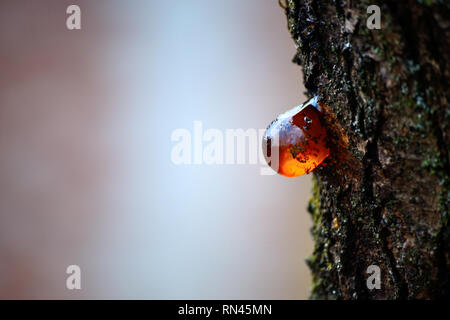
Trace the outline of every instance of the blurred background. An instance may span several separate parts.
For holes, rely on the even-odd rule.
[[[304,101],[301,69],[290,62],[296,51],[286,26],[286,17],[276,0],[228,1],[187,0],[183,1],[123,1],[1,0],[0,5],[0,219],[0,298],[63,299],[93,298],[156,299],[303,299],[308,297],[310,274],[304,260],[313,250],[309,230],[311,223],[306,207],[311,194],[311,175],[290,179],[279,176],[261,176],[260,165],[176,165],[171,162],[171,133],[178,128],[193,130],[193,120],[202,120],[204,129],[265,128],[280,113]],[[72,263],[81,267],[81,290],[66,290],[66,267]],[[81,7],[81,30],[67,30],[66,9],[72,3]]]

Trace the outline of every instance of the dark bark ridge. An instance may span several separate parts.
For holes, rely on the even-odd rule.
[[[298,48],[294,61],[303,67],[304,82],[309,94],[319,96],[320,101],[327,105],[348,139],[347,151],[353,161],[343,161],[339,150],[334,150],[326,164],[314,171],[315,186],[309,209],[313,219],[312,233],[315,243],[314,253],[307,260],[313,275],[311,297],[318,299],[387,299],[440,298],[449,296],[449,225],[448,221],[449,185],[449,124],[450,112],[448,105],[450,19],[449,5],[439,1],[392,1],[380,3],[365,1],[288,0],[285,7],[289,30]],[[366,22],[368,17],[367,6],[377,4],[381,9],[381,29],[367,29]],[[367,289],[367,268],[372,264],[381,268],[381,289]],[[342,139],[333,131],[329,131],[330,139]]]

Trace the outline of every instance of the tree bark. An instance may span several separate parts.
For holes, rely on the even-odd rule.
[[[327,124],[331,153],[326,163],[314,171],[315,188],[309,207],[313,222],[312,234],[315,242],[314,253],[306,260],[313,274],[312,299],[432,299],[449,297],[449,171],[449,125],[450,111],[448,107],[450,77],[449,72],[450,6],[448,2],[431,0],[391,1],[387,2],[331,0],[287,0],[284,5],[288,21],[288,28],[298,48],[294,61],[302,66],[305,86],[311,95],[317,95],[320,101],[328,106],[324,120]],[[367,9],[373,3],[381,8],[381,29],[369,29],[366,24],[368,16]],[[381,271],[381,289],[369,289],[366,281],[371,274],[366,272],[369,265],[378,265]]]

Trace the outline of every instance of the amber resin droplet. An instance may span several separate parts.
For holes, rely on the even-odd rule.
[[[288,111],[278,116],[277,119],[270,124],[265,133],[263,140],[263,152],[268,163],[272,168],[280,174],[287,177],[294,177],[309,173],[322,163],[329,154],[329,149],[326,142],[326,130],[323,126],[320,120],[322,110],[315,96],[307,102]]]

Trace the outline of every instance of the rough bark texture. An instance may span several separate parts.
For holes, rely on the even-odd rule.
[[[326,164],[314,171],[315,187],[309,208],[314,224],[312,231],[315,243],[314,253],[307,261],[313,273],[312,299],[374,299],[449,298],[449,226],[448,222],[449,186],[449,125],[450,111],[448,107],[450,78],[448,67],[449,62],[450,16],[449,2],[432,0],[375,2],[371,1],[288,0],[285,4],[289,30],[298,48],[294,61],[303,66],[304,82],[309,94],[319,96],[320,101],[328,105],[328,122],[332,153]],[[367,269],[371,264],[381,267],[381,289],[369,290],[366,285]],[[377,4],[381,9],[381,29],[367,29],[366,22],[368,17],[367,6]]]

